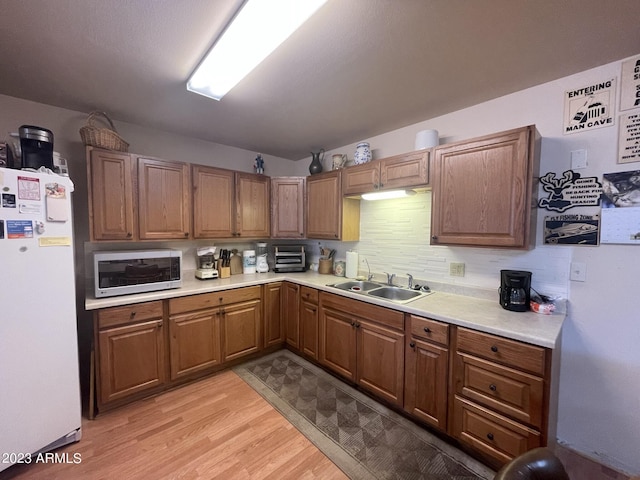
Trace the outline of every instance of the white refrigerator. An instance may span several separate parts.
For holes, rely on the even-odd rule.
[[[75,294],[74,255],[71,198],[73,184],[68,177],[0,167],[0,472],[30,455],[34,462],[38,454],[78,440],[81,436],[81,416]]]

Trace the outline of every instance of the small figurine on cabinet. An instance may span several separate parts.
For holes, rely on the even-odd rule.
[[[264,161],[261,154],[260,155],[259,153],[254,162],[254,169],[257,174],[264,174]]]

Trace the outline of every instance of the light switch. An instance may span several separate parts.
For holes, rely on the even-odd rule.
[[[578,169],[582,169],[587,167],[587,151],[584,149],[577,150],[571,151],[571,166],[572,170]]]
[[[578,262],[572,262],[571,265],[570,275],[570,279],[573,281],[586,282],[586,263]]]

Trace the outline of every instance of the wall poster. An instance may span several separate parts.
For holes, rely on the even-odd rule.
[[[546,216],[544,220],[544,244],[551,245],[565,244],[591,246],[597,246],[600,223],[600,215],[586,215],[578,214],[571,215]]]
[[[620,110],[628,110],[628,109],[640,107],[640,54],[622,63],[621,87]]]
[[[628,163],[640,161],[640,109],[637,113],[629,114],[620,116],[619,144],[618,145],[618,159],[617,163]]]
[[[570,134],[602,127],[613,126],[615,122],[614,112],[615,90],[616,77],[599,83],[589,85],[565,92],[565,97],[563,130],[564,134]]]
[[[557,178],[554,172],[550,172],[540,178],[544,191],[549,193],[548,197],[539,199],[538,207],[561,213],[571,208],[581,206],[595,206],[599,205],[602,192],[602,186],[596,177],[581,177],[580,173],[570,170],[563,172],[562,177]]]

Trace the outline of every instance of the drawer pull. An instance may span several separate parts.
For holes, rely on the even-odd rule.
[[[495,440],[494,439],[494,435],[492,433],[488,433],[487,436],[487,438],[491,441]]]
[[[496,352],[498,352],[498,347],[494,345],[492,346],[491,347],[491,351],[495,353]]]
[[[495,392],[496,390],[497,392],[497,388],[495,384],[490,384],[489,389],[490,387],[490,390]]]
[[[409,347],[410,345],[410,348],[414,349],[416,345],[416,343],[414,342],[410,342]]]
[[[428,327],[424,327],[424,332],[427,333],[431,333],[431,331]]]
[[[134,311],[133,310],[130,314],[130,318],[132,319],[136,316],[136,312]]]

